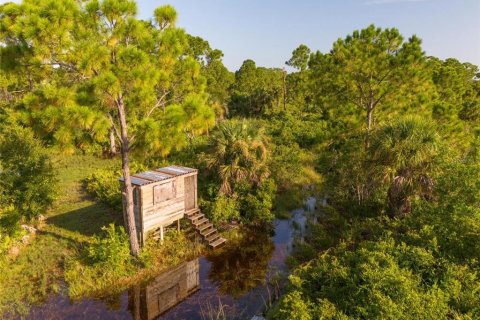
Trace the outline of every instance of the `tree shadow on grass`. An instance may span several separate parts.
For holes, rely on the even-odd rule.
[[[79,233],[86,236],[91,236],[100,232],[102,227],[110,224],[111,223],[121,226],[123,225],[123,216],[121,212],[115,211],[99,203],[96,203],[61,214],[56,215],[52,217],[47,218],[47,223],[54,225],[60,228]]]

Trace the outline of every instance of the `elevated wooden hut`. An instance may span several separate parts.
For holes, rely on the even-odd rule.
[[[217,246],[224,243],[225,239],[221,238],[217,231],[209,221],[198,209],[197,194],[197,178],[198,170],[196,169],[174,165],[166,167],[135,174],[131,176],[133,188],[135,220],[136,227],[139,243],[143,245],[151,233],[158,233],[161,240],[163,240],[164,228],[176,222],[179,229],[180,227],[180,219],[187,217],[192,223],[195,228],[206,241],[213,247]],[[122,188],[124,179],[120,178]]]
[[[176,166],[170,166],[162,168],[135,174],[131,176],[133,188],[135,220],[136,227],[140,243],[144,243],[150,232],[159,230],[161,239],[163,236],[163,228],[173,223],[177,222],[184,217],[186,211],[197,208],[197,170],[191,168]],[[119,178],[123,185],[123,178]]]

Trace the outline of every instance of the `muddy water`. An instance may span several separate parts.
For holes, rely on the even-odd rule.
[[[101,300],[87,298],[73,303],[63,294],[52,295],[42,306],[32,307],[28,319],[167,319],[187,319],[191,320],[217,318],[217,314],[223,314],[229,319],[249,319],[253,316],[261,314],[265,307],[275,296],[279,275],[286,272],[285,259],[289,254],[295,237],[301,241],[306,222],[306,211],[313,211],[316,200],[310,197],[306,203],[306,209],[293,210],[291,220],[275,220],[273,234],[261,232],[246,234],[239,242],[229,243],[222,249],[217,249],[209,255],[184,263],[170,270],[164,272],[148,283],[130,288],[119,295]]]

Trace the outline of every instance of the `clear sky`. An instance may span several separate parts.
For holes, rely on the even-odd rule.
[[[224,63],[230,70],[236,70],[245,59],[253,59],[259,66],[276,67],[283,67],[285,61],[289,59],[291,52],[300,44],[304,43],[313,50],[329,51],[335,40],[372,23],[382,27],[397,27],[406,38],[416,33],[423,41],[423,48],[427,54],[443,58],[454,57],[463,62],[470,62],[480,65],[480,0],[286,0],[138,0],[139,17],[146,19],[150,18],[155,7],[168,3],[175,7],[179,15],[178,25],[191,34],[200,36],[209,41],[212,47],[220,49],[224,52]]]
[[[137,0],[140,18],[149,19],[155,7],[169,3],[177,9],[179,16],[178,25],[191,34],[200,36],[209,41],[212,47],[220,49],[224,52],[224,63],[232,71],[238,69],[244,60],[253,59],[259,66],[276,67],[284,67],[284,62],[289,59],[293,50],[300,44],[305,44],[313,50],[329,51],[334,41],[349,34],[354,30],[363,28],[372,23],[382,27],[397,27],[406,38],[416,33],[423,41],[423,48],[426,53],[444,59],[452,56],[463,62],[471,62],[480,66],[480,0]],[[0,4],[8,1],[0,0]]]

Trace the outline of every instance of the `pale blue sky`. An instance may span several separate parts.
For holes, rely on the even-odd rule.
[[[210,42],[211,46],[222,50],[225,54],[224,61],[227,67],[232,70],[237,69],[245,59],[251,58],[259,65],[271,67],[282,67],[294,48],[303,42],[313,50],[329,51],[335,40],[372,23],[382,27],[397,27],[406,38],[416,33],[423,41],[423,47],[427,54],[442,58],[453,57],[480,65],[480,0],[294,0],[168,0],[139,0],[139,16],[146,19],[150,17],[155,7],[167,3],[171,4],[177,9],[179,16],[178,25],[191,34],[200,36]]]
[[[329,51],[335,40],[372,23],[382,27],[397,27],[406,38],[416,33],[423,41],[423,48],[428,55],[433,55],[443,59],[453,57],[463,62],[470,62],[480,65],[480,0],[249,0],[137,0],[140,18],[149,19],[154,9],[163,4],[171,4],[178,10],[179,18],[178,25],[190,33],[208,40],[213,48],[221,49],[225,53],[224,62],[229,69],[236,70],[245,59],[253,59],[259,65],[270,67],[283,67],[294,49],[303,42],[313,50]]]

